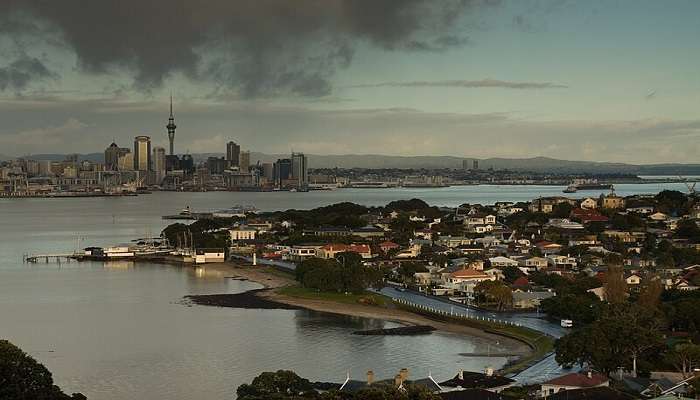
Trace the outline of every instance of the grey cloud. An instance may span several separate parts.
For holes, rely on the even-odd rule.
[[[347,86],[351,88],[364,88],[387,87],[447,87],[470,88],[496,88],[519,89],[538,89],[565,88],[569,86],[548,82],[519,82],[490,79],[485,79],[481,80],[454,80],[432,81],[385,82],[369,84],[362,84]]]
[[[282,92],[306,96],[323,96],[330,92],[330,79],[336,70],[349,65],[358,41],[386,50],[407,51],[438,51],[467,43],[458,23],[461,16],[476,13],[479,8],[499,3],[491,0],[389,0],[375,1],[353,0],[212,0],[194,3],[190,0],[100,0],[82,1],[4,0],[0,6],[0,34],[52,36],[46,40],[59,38],[76,53],[80,69],[99,74],[117,69],[131,71],[136,87],[145,91],[161,86],[168,76],[178,72],[192,79],[212,81],[220,92],[235,91],[246,97],[264,97]],[[50,27],[45,29],[33,29],[38,25]]]
[[[37,58],[24,54],[5,67],[0,67],[0,91],[10,90],[19,91],[23,90],[31,83],[35,81],[41,81],[49,79],[56,79],[58,76],[45,65],[42,61]]]

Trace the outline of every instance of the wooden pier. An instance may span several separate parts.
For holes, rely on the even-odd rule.
[[[53,262],[59,263],[64,262],[69,262],[72,260],[78,259],[79,255],[75,253],[56,253],[52,254],[25,254],[23,257],[23,263],[37,263],[43,261],[46,263]]]

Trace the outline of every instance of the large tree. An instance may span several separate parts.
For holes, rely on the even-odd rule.
[[[569,334],[558,340],[555,345],[557,362],[565,365],[584,364],[590,365],[600,372],[608,374],[620,368],[637,373],[639,359],[651,359],[659,356],[663,343],[662,337],[660,333],[661,323],[658,314],[653,311],[635,304],[626,303],[608,305],[600,318],[592,323]]]
[[[7,400],[55,400],[86,399],[84,395],[78,393],[71,396],[64,394],[58,386],[54,385],[51,372],[44,366],[8,341],[0,339],[0,399]]]

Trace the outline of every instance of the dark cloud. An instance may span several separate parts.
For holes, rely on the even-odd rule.
[[[0,67],[0,91],[11,90],[20,91],[26,88],[32,82],[58,78],[57,75],[48,68],[40,59],[23,54],[18,58],[5,67]]]
[[[446,87],[469,88],[497,88],[520,89],[538,89],[565,88],[569,86],[548,82],[518,82],[489,79],[481,80],[454,80],[432,81],[387,82],[383,82],[370,84],[361,84],[348,86],[352,88],[398,87]]]
[[[221,92],[236,91],[247,97],[266,96],[284,92],[307,96],[323,96],[331,91],[329,80],[337,69],[345,67],[351,62],[356,44],[362,42],[385,50],[400,51],[441,51],[468,42],[459,23],[461,17],[498,2],[491,0],[387,0],[375,1],[353,0],[212,0],[196,2],[189,0],[72,0],[54,1],[32,0],[3,0],[0,4],[0,34],[17,35],[44,35],[46,40],[60,40],[77,54],[80,69],[94,73],[108,73],[115,69],[131,71],[136,87],[144,90],[159,87],[170,74],[180,73],[192,79],[213,81]]]

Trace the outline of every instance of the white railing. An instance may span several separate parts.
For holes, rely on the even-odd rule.
[[[519,327],[523,325],[516,322],[480,316],[474,316],[460,311],[456,311],[452,308],[448,311],[408,301],[404,299],[392,298],[392,302],[402,305],[404,305],[418,309],[418,310],[427,312],[441,316],[464,319],[475,321],[479,321],[500,324],[508,326],[515,326]]]

